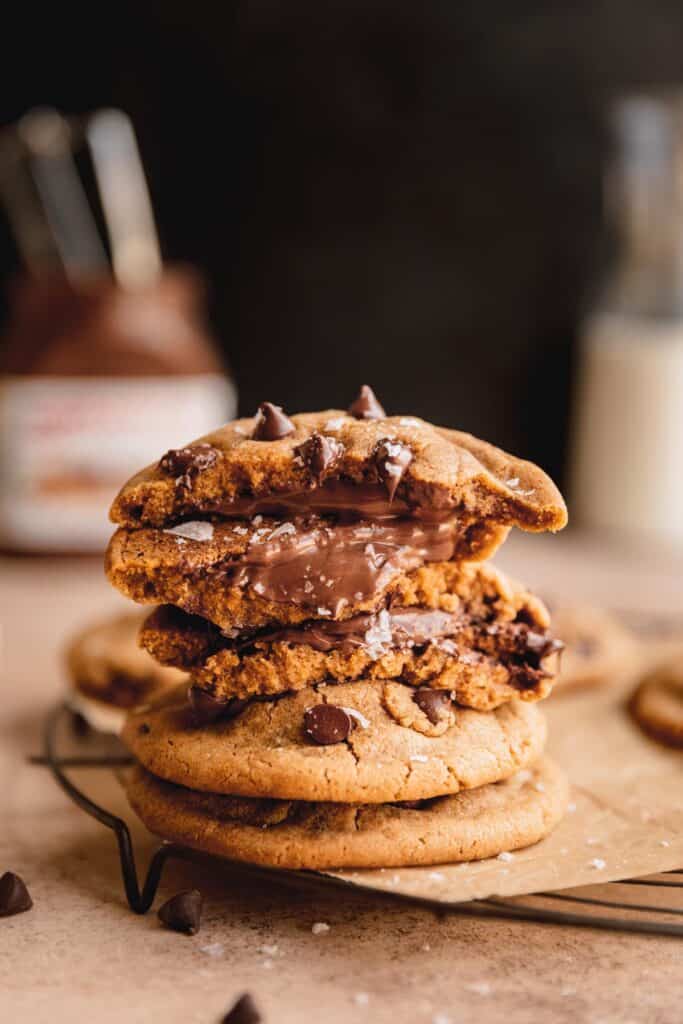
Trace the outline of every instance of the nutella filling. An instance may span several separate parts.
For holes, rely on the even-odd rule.
[[[309,512],[322,513],[350,512],[358,516],[378,518],[387,517],[411,516],[424,521],[441,521],[453,514],[453,508],[413,507],[403,500],[390,497],[384,484],[357,484],[341,480],[331,480],[321,486],[299,491],[288,491],[256,498],[252,497],[238,498],[218,504],[212,510],[226,517],[249,518],[257,514],[287,516]]]
[[[347,605],[371,599],[401,573],[412,571],[426,562],[451,560],[461,528],[454,518],[441,522],[429,523],[407,518],[385,520],[327,523],[318,519],[285,523],[273,530],[267,527],[256,531],[245,554],[230,567],[235,584],[248,588],[269,601],[293,603],[310,609],[318,617],[335,616]]]

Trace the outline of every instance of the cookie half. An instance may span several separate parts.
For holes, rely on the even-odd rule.
[[[677,748],[683,748],[683,673],[679,663],[672,663],[658,667],[641,681],[634,693],[629,704],[631,715],[646,734],[665,745]]]
[[[458,704],[488,711],[511,699],[538,700],[550,693],[560,644],[548,633],[549,617],[542,603],[491,566],[476,563],[448,564],[441,567],[449,589],[431,595],[437,606],[402,606],[398,601],[376,613],[364,614],[339,622],[324,619],[287,627],[276,627],[230,639],[203,618],[187,614],[169,605],[158,609],[144,622],[139,641],[158,661],[191,671],[193,684],[222,699],[294,691],[322,682],[350,682],[356,679],[397,681],[452,691]]]
[[[242,799],[198,792],[162,781],[138,765],[122,778],[131,805],[148,828],[161,837],[234,860],[287,869],[309,869],[403,867],[485,859],[539,842],[557,825],[565,812],[568,796],[567,781],[558,767],[545,757],[528,770],[520,772],[508,780],[424,802],[414,809],[391,805],[359,805]]]
[[[395,682],[377,683],[358,681],[352,684],[323,685],[273,699],[239,702],[236,717],[198,723],[182,689],[148,708],[137,709],[128,718],[122,734],[123,741],[143,766],[160,778],[202,791],[235,795],[326,802],[376,803],[429,798],[473,788],[504,779],[539,759],[547,736],[544,718],[535,705],[514,701],[488,713],[455,706],[448,691],[418,689]]]
[[[138,639],[141,626],[145,618],[145,613],[134,612],[115,616],[88,625],[71,640],[65,652],[66,667],[72,685],[77,695],[91,699],[106,707],[127,709],[177,686],[186,674],[175,668],[161,665],[139,646]]]
[[[111,507],[112,521],[128,527],[163,526],[183,518],[214,514],[245,517],[272,512],[274,504],[289,515],[363,508],[369,516],[400,515],[456,510],[501,527],[517,526],[529,530],[558,530],[566,524],[566,507],[556,487],[543,471],[463,432],[439,428],[412,416],[386,417],[378,405],[367,419],[362,413],[334,410],[283,417],[264,425],[264,414],[232,422],[176,451],[139,473],[124,486]]]

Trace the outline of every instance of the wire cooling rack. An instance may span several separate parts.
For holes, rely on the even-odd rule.
[[[607,898],[580,895],[578,890],[540,893],[530,896],[507,899],[491,898],[465,902],[450,903],[398,893],[385,893],[344,879],[310,871],[288,871],[248,865],[210,856],[175,843],[162,842],[151,858],[141,886],[130,831],[125,821],[95,802],[73,783],[67,772],[84,768],[111,770],[133,763],[127,755],[108,754],[60,757],[57,749],[59,725],[73,713],[67,703],[62,701],[50,714],[45,724],[43,754],[29,759],[31,763],[47,767],[58,784],[77,806],[113,832],[118,845],[122,880],[129,909],[142,915],[150,909],[157,892],[165,864],[172,859],[206,864],[219,861],[222,866],[249,876],[303,886],[327,887],[332,886],[367,892],[389,899],[399,899],[427,907],[440,913],[451,912],[471,916],[516,919],[540,923],[590,927],[597,929],[683,937],[683,924],[675,918],[683,918],[683,870],[671,871],[661,875],[601,884],[600,893],[611,893]],[[635,887],[637,902],[625,902],[618,897],[621,886]],[[658,893],[661,902],[663,889],[671,902],[662,907],[655,902]]]

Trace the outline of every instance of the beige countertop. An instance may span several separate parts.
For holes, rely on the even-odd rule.
[[[85,621],[124,605],[105,583],[99,564],[86,560],[0,560],[0,622],[2,626],[2,709],[0,713],[0,764],[5,782],[0,790],[0,871],[13,869],[27,880],[35,905],[29,913],[0,920],[0,1020],[10,1022],[174,1022],[215,1024],[240,992],[251,991],[270,1024],[319,1019],[327,1022],[520,1024],[535,1020],[550,1024],[673,1024],[681,1019],[681,940],[447,915],[377,896],[336,890],[310,892],[215,871],[209,879],[199,866],[170,866],[161,886],[164,898],[184,886],[197,885],[207,897],[202,928],[192,939],[160,928],[154,913],[136,918],[124,903],[113,836],[71,804],[42,768],[26,765],[25,754],[38,749],[44,713],[59,696],[64,682],[58,655],[65,636]],[[609,604],[632,612],[683,613],[682,562],[663,555],[627,555],[598,541],[569,537],[514,539],[496,561],[545,593]],[[137,847],[143,864],[154,843],[136,830]],[[314,936],[310,927],[319,920],[331,925],[328,933]]]

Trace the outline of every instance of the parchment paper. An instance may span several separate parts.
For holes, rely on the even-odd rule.
[[[497,859],[436,867],[332,872],[324,873],[364,887],[449,903],[496,896],[514,896],[595,884],[683,868],[683,753],[658,746],[643,736],[625,712],[626,699],[635,682],[631,679],[595,691],[553,695],[543,704],[550,725],[549,753],[563,766],[572,783],[571,811],[553,834],[541,843],[513,854],[511,861]]]

